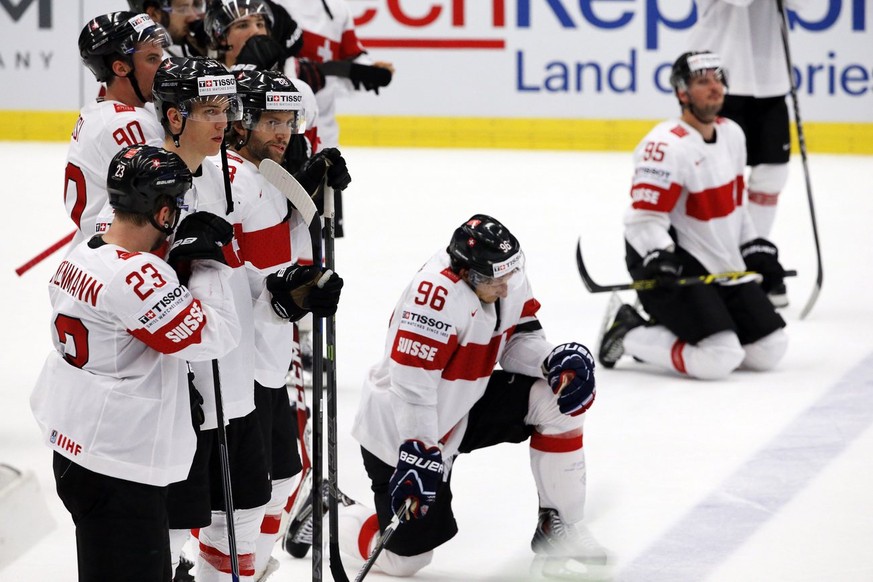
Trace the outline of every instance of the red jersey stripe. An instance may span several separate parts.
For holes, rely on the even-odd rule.
[[[690,217],[705,221],[730,215],[742,201],[743,182],[742,178],[738,177],[734,180],[721,186],[704,190],[700,192],[690,192],[686,202],[686,214]]]
[[[255,231],[242,233],[240,244],[242,254],[251,264],[260,269],[264,269],[290,262],[292,258],[290,227],[286,221],[270,227]]]
[[[180,311],[177,316],[154,333],[150,333],[144,329],[128,330],[134,337],[159,352],[165,354],[173,354],[190,345],[201,343],[202,330],[208,321],[199,301],[194,299],[188,307]]]
[[[632,207],[636,209],[664,212],[670,212],[676,204],[682,192],[682,188],[679,184],[671,183],[670,187],[666,189],[652,184],[641,182],[633,185],[631,191]]]
[[[495,367],[500,346],[504,335],[498,335],[491,338],[489,344],[471,344],[461,345],[452,355],[442,374],[442,378],[449,381],[460,380],[474,381],[491,375]],[[506,331],[507,337],[514,331],[514,326]]]

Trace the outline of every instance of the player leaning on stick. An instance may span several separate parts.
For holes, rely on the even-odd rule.
[[[51,323],[54,345],[31,397],[31,405],[47,444],[54,452],[53,464],[58,494],[75,522],[80,582],[115,580],[151,582],[171,580],[166,501],[168,484],[186,479],[195,452],[196,438],[191,414],[197,407],[189,392],[185,360],[206,360],[222,356],[237,345],[240,329],[235,309],[227,291],[230,268],[206,257],[192,261],[190,277],[183,286],[170,266],[153,253],[173,231],[181,212],[182,196],[191,186],[191,174],[179,156],[151,146],[135,146],[121,150],[109,164],[107,187],[116,219],[105,233],[75,246],[48,284],[53,311]],[[202,245],[217,248],[231,240],[231,226],[225,222],[218,233],[188,233]]]
[[[660,123],[640,143],[634,152],[635,170],[631,192],[632,203],[624,217],[628,270],[634,279],[657,279],[658,288],[639,292],[640,301],[652,319],[647,323],[631,305],[620,306],[602,339],[599,358],[603,365],[612,368],[623,354],[694,378],[721,379],[740,366],[754,370],[770,370],[781,360],[788,346],[784,320],[777,314],[764,291],[781,283],[783,272],[775,245],[759,236],[749,215],[744,176],[746,157],[744,133],[736,123],[718,116],[728,84],[719,56],[707,51],[684,53],[672,66],[671,83],[682,110],[681,117]],[[748,270],[762,274],[763,283],[747,278],[721,285],[675,286],[677,277]]]
[[[377,516],[360,504],[339,507],[341,549],[360,558],[366,557],[378,537],[376,522],[383,529],[409,499],[412,503],[375,565],[388,575],[410,576],[431,562],[434,550],[454,536],[458,530],[451,507],[450,473],[456,456],[503,442],[529,443],[530,461],[539,497],[539,512],[531,547],[536,554],[579,559],[589,564],[604,564],[607,555],[581,524],[586,492],[586,473],[583,446],[583,420],[595,397],[594,360],[586,348],[577,342],[555,345],[547,340],[536,316],[539,307],[524,271],[524,257],[517,239],[496,219],[477,213],[454,231],[448,246],[429,259],[402,294],[391,317],[382,360],[371,368],[364,384],[360,406],[354,422],[353,435],[361,443],[364,464],[372,483]]]
[[[244,70],[236,73],[237,88],[244,108],[243,119],[233,122],[227,138],[232,149],[227,155],[232,181],[236,215],[241,225],[240,241],[257,310],[267,314],[255,321],[255,402],[263,434],[271,480],[272,492],[260,530],[255,557],[255,579],[279,566],[275,560],[268,564],[273,545],[278,538],[282,511],[294,483],[292,478],[302,469],[296,445],[298,432],[297,416],[289,401],[286,377],[291,364],[295,322],[309,312],[324,318],[336,312],[343,281],[337,274],[312,265],[310,237],[307,225],[281,192],[263,178],[258,167],[266,159],[281,163],[291,135],[303,131],[305,115],[300,94],[290,80],[280,72]],[[342,157],[335,158],[328,171],[326,156],[318,153],[296,176],[314,190],[326,173],[330,187],[341,189],[348,185],[350,178]],[[301,261],[301,250],[307,259]],[[311,285],[318,278],[319,286]]]

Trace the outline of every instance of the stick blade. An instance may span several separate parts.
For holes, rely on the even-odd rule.
[[[308,193],[287,170],[277,163],[270,159],[264,159],[260,164],[259,169],[264,178],[281,192],[300,213],[307,225],[311,224],[314,217],[317,212],[317,208]]]

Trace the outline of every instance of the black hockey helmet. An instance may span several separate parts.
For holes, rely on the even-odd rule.
[[[518,241],[503,224],[488,215],[476,214],[455,230],[447,249],[453,269],[457,272],[462,268],[467,268],[488,278],[496,278],[505,276],[523,267],[524,258]]]
[[[178,108],[184,120],[196,119],[193,106],[195,102],[216,101],[222,106],[222,112],[228,122],[239,120],[242,115],[242,106],[236,91],[236,82],[234,76],[216,60],[204,57],[171,57],[164,60],[155,75],[153,86],[154,102],[157,116],[169,134],[170,128],[167,112],[170,107]],[[176,140],[180,134],[171,134]]]
[[[80,34],[78,44],[82,60],[95,76],[98,82],[107,82],[115,76],[112,70],[112,63],[116,60],[123,60],[133,66],[132,57],[138,43],[151,42],[163,48],[168,47],[171,43],[169,35],[165,29],[152,21],[148,14],[123,11],[119,11],[95,17],[85,25]]]
[[[147,216],[155,227],[168,234],[173,231],[154,224],[153,215],[163,206],[179,207],[185,194],[192,186],[192,174],[184,162],[177,154],[157,147],[146,145],[127,146],[117,153],[110,162],[107,177],[107,188],[110,204],[114,210],[134,214]],[[177,220],[180,213],[176,212]]]
[[[717,54],[710,51],[690,51],[684,53],[677,58],[672,67],[670,78],[670,83],[675,92],[687,90],[689,80],[694,76],[703,74],[708,70],[714,70],[717,76],[727,88],[727,76],[722,64],[721,58]]]
[[[274,15],[269,5],[262,0],[209,0],[206,9],[204,19],[204,27],[212,47],[217,50],[225,50],[227,29],[235,21],[248,16],[260,14],[264,16],[268,29],[272,28],[274,21]]]
[[[303,133],[305,124],[305,113],[303,109],[303,96],[283,73],[276,71],[241,70],[236,72],[237,89],[243,105],[242,125],[247,129],[252,129],[257,125],[262,111],[292,111],[296,113],[292,123],[291,133]]]

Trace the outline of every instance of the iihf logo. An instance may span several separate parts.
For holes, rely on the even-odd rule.
[[[58,434],[57,430],[52,430],[50,436],[50,442],[51,444],[55,444],[57,439]]]

